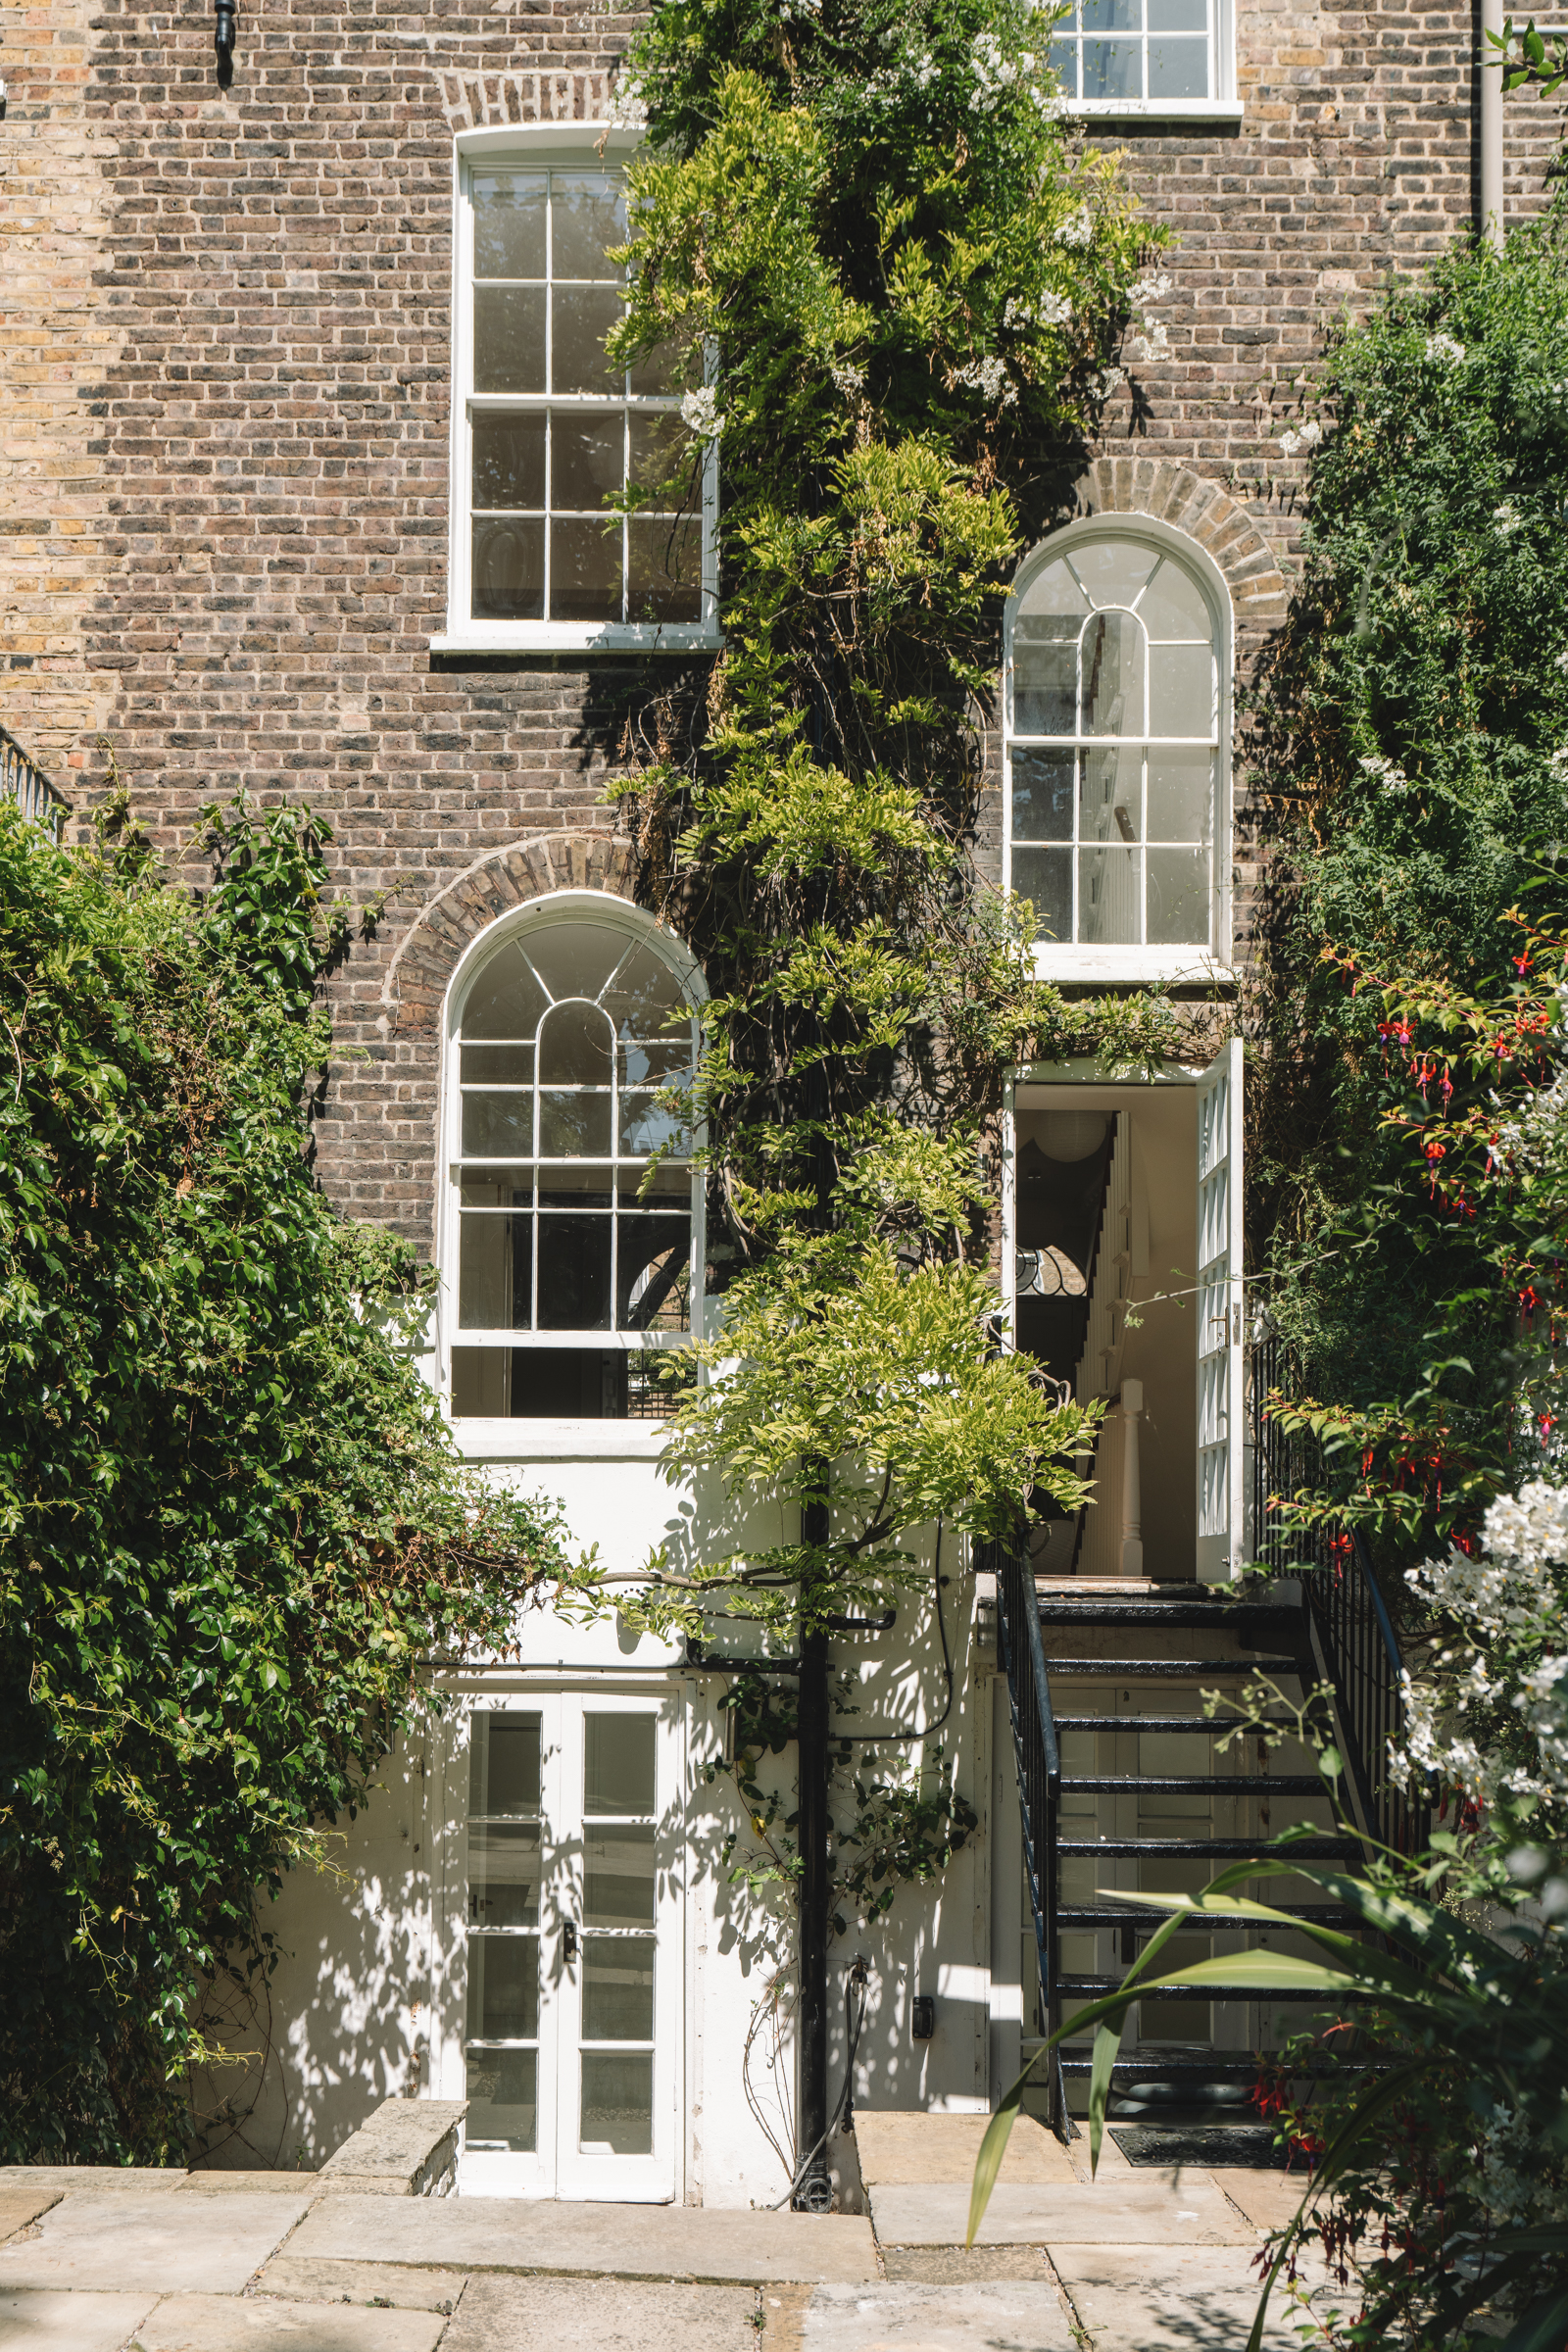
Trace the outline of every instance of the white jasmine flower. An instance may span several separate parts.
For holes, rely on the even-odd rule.
[[[983,30],[976,35],[971,46],[970,63],[974,77],[974,91],[970,103],[975,110],[984,113],[994,112],[1005,92],[1019,81],[1022,70],[1018,63],[1004,56],[998,35]]]
[[[1320,444],[1324,436],[1322,424],[1316,418],[1308,418],[1298,428],[1289,429],[1280,436],[1279,446],[1284,454],[1293,459],[1300,453],[1309,451]]]
[[[689,430],[702,439],[716,440],[721,433],[724,421],[716,407],[716,390],[710,385],[683,395],[680,404],[680,414]]]
[[[1560,671],[1568,673],[1568,647],[1565,647],[1554,659],[1554,664]]]
[[[954,385],[980,391],[988,404],[1013,405],[1017,398],[1016,388],[1010,381],[1004,362],[999,357],[989,356],[972,362],[953,372]]]
[[[648,117],[642,83],[636,75],[618,78],[610,103],[609,119],[613,127],[636,128],[647,126]]]
[[[938,76],[939,69],[936,63],[929,53],[924,53],[917,59],[911,62],[910,71],[917,87],[924,89]]]
[[[1548,762],[1548,768],[1554,779],[1560,783],[1568,784],[1568,745],[1551,754]]]
[[[1130,356],[1139,359],[1159,359],[1168,356],[1169,346],[1168,329],[1164,322],[1146,322],[1142,331],[1130,347]]]
[[[1466,348],[1448,333],[1440,331],[1427,336],[1425,355],[1429,360],[1441,359],[1455,364],[1462,363],[1466,357]]]
[[[850,362],[830,367],[830,372],[834,383],[841,395],[847,399],[854,400],[860,394],[865,381],[864,372]]]
[[[1140,278],[1129,291],[1128,300],[1130,307],[1140,311],[1166,297],[1171,289],[1172,281],[1168,273],[1160,272]]]
[[[1513,500],[1506,499],[1493,511],[1493,517],[1502,535],[1508,535],[1520,528],[1524,519]]]
[[[1035,324],[1045,328],[1055,328],[1070,324],[1074,316],[1074,306],[1067,297],[1048,289],[1034,305],[1018,297],[1009,298],[1004,310],[1004,323],[1010,328],[1022,329]]]
[[[1397,797],[1410,791],[1409,780],[1402,769],[1394,760],[1383,755],[1366,755],[1359,760],[1359,767],[1377,781],[1381,792],[1392,797]]]
[[[1086,201],[1056,227],[1054,237],[1056,242],[1071,249],[1086,249],[1094,239],[1094,219],[1091,207]]]

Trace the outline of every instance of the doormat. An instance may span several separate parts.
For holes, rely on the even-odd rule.
[[[1112,2124],[1108,2130],[1117,2146],[1133,2166],[1163,2167],[1178,2165],[1206,2168],[1227,2167],[1262,2170],[1287,2170],[1288,2152],[1276,2145],[1272,2129],[1265,2126],[1187,2126],[1157,2127]],[[1297,2163],[1305,2186],[1305,2170],[1298,2158]]]

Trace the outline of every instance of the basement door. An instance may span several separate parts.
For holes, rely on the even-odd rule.
[[[674,1699],[553,1693],[473,1712],[471,1727],[466,1850],[466,2137],[461,2185],[470,2193],[633,2202],[668,2202],[674,2194],[681,1910],[668,1840],[675,1789]]]

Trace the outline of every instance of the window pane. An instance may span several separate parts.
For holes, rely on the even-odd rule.
[[[1083,95],[1085,99],[1107,98],[1136,98],[1142,96],[1141,45],[1135,41],[1086,40],[1083,44]]]
[[[1167,736],[1209,736],[1212,729],[1212,660],[1207,646],[1167,646],[1151,648],[1151,733]]]
[[[680,1021],[665,1036],[627,1040],[622,1043],[622,1082],[635,1085],[639,1083],[662,1084],[689,1073],[694,1058],[689,1022]]]
[[[552,175],[552,274],[557,278],[619,279],[622,271],[608,259],[607,248],[626,242],[625,201],[619,180],[604,174],[568,174],[558,172]]]
[[[1081,841],[1136,843],[1142,835],[1142,748],[1129,745],[1085,754],[1079,835]]]
[[[1082,721],[1084,734],[1143,734],[1145,645],[1143,628],[1135,615],[1109,611],[1093,615],[1085,626],[1082,653]]]
[[[1013,649],[1013,727],[1021,734],[1070,735],[1075,731],[1078,621],[1068,616],[1020,617],[1015,627]]]
[[[1082,0],[1081,20],[1084,30],[1098,32],[1122,31],[1140,31],[1143,27],[1143,0]]]
[[[519,1165],[478,1173],[465,1169],[460,1186],[460,1202],[463,1207],[509,1207],[529,1208],[533,1201],[533,1168]]]
[[[1207,95],[1208,45],[1206,39],[1194,38],[1151,40],[1149,47],[1149,95],[1152,98],[1200,98]]]
[[[536,1714],[479,1709],[470,1717],[469,1815],[538,1815],[541,1789],[541,1718]]]
[[[617,520],[607,524],[596,520],[552,521],[550,616],[555,619],[603,622],[618,621],[621,617],[621,526]]]
[[[667,483],[671,485],[659,505],[666,512],[696,507],[701,497],[700,464],[702,452],[677,413],[640,414],[633,413],[630,422],[630,480],[638,487],[651,492]]]
[[[684,1145],[686,1138],[685,1121],[662,1103],[658,1096],[650,1091],[623,1094],[620,1100],[620,1129],[618,1151],[622,1156],[650,1154],[679,1138]]]
[[[575,1210],[612,1207],[613,1193],[613,1173],[609,1164],[583,1162],[575,1164],[548,1164],[540,1170],[539,1201],[542,1207]]]
[[[1015,849],[1012,858],[1012,890],[1032,903],[1037,918],[1037,939],[1064,942],[1071,938],[1071,850]]]
[[[543,393],[545,386],[545,291],[543,287],[479,287],[474,292],[474,325],[473,389],[478,392]]]
[[[1213,807],[1213,755],[1207,751],[1152,746],[1149,758],[1149,838],[1153,841],[1205,842],[1210,838]]]
[[[683,1279],[690,1257],[689,1217],[677,1213],[642,1211],[618,1217],[617,1328],[623,1330],[684,1330],[687,1320]]]
[[[547,1158],[609,1157],[612,1153],[612,1100],[609,1092],[556,1091],[540,1093],[540,1155]]]
[[[471,183],[474,220],[474,277],[543,279],[545,245],[545,174],[474,173]]]
[[[635,2155],[652,2153],[653,2058],[651,2054],[583,2055],[582,2063],[581,2145],[586,2149],[608,2149],[612,2154]]]
[[[1078,54],[1076,42],[1055,42],[1051,48],[1049,60],[1051,68],[1058,76],[1062,95],[1070,99],[1077,97],[1077,72]]]
[[[471,985],[463,1006],[462,1028],[465,1039],[531,1039],[548,1001],[520,947],[514,941],[504,946],[484,966]]]
[[[552,412],[552,466],[551,505],[553,510],[585,510],[603,514],[606,498],[623,488],[625,466],[623,411],[605,414],[557,409]]]
[[[619,1039],[657,1039],[661,1054],[672,1042],[684,1058],[690,1058],[689,1022],[683,1018],[670,1022],[686,1000],[686,989],[667,964],[649,948],[639,945],[621,959],[609,986],[600,991],[600,1002],[613,1022]]]
[[[1088,609],[1082,590],[1065,561],[1060,559],[1045,567],[1033,580],[1020,601],[1019,612],[1022,616],[1050,615],[1082,617]],[[1057,635],[1075,633],[1056,630],[1033,632],[1038,635]]]
[[[1091,944],[1137,944],[1140,939],[1140,886],[1139,854],[1135,849],[1082,849],[1079,854],[1079,940]]]
[[[656,1812],[656,1720],[649,1714],[592,1712],[586,1715],[584,1812],[591,1817],[621,1815],[653,1816]]]
[[[1132,606],[1158,560],[1157,551],[1128,540],[1101,540],[1088,542],[1073,550],[1072,564],[1096,606]]]
[[[630,620],[646,622],[690,621],[702,618],[702,531],[698,519],[666,520],[633,517],[629,525],[630,564]]]
[[[488,2051],[471,2049],[466,2056],[466,2095],[469,2103],[465,2128],[466,2143],[469,2148],[532,2153],[536,2145],[536,2084],[537,2053],[533,2050]]]
[[[527,1330],[531,1324],[532,1248],[531,1217],[466,1213],[460,1217],[459,1327],[466,1330]]]
[[[512,416],[479,414],[472,419],[472,505],[474,509],[543,509],[545,502],[545,416],[541,414]]]
[[[476,520],[472,532],[472,585],[471,608],[473,617],[541,618],[544,612],[544,521],[512,521]]]
[[[653,1936],[605,1937],[589,1934],[583,1943],[582,2038],[587,2041],[651,2040],[653,2035],[655,1944]]]
[[[1152,944],[1207,945],[1211,930],[1207,850],[1152,849],[1148,854],[1149,864],[1148,906],[1148,939]]]
[[[577,1001],[557,1004],[545,1017],[540,1031],[539,1073],[541,1084],[570,1085],[575,1084],[608,1085],[612,1078],[613,1034],[608,1013],[593,1004]]]
[[[1181,31],[1205,32],[1207,27],[1208,0],[1148,0],[1148,23],[1151,33]]]
[[[467,2037],[475,2040],[513,2040],[536,2038],[538,2028],[539,1938],[533,1936],[470,1935],[467,1941]]]
[[[612,1221],[609,1215],[540,1214],[537,1326],[542,1330],[605,1330],[611,1327],[611,1247]]]
[[[624,936],[601,924],[554,923],[529,932],[527,946],[529,957],[553,999],[583,998],[595,1001],[627,952]]]
[[[1075,760],[1072,752],[1019,751],[1013,753],[1011,760],[1011,816],[1013,839],[1034,842],[1070,840],[1072,836],[1072,807],[1075,779]]]
[[[667,346],[658,346],[628,371],[629,390],[642,397],[672,397],[680,388],[676,376],[675,356]]]
[[[1168,559],[1163,561],[1140,602],[1139,611],[1152,640],[1172,639],[1209,640],[1212,626],[1206,603],[1196,581],[1179,565]]]
[[[455,1417],[507,1418],[514,1409],[511,1397],[511,1370],[513,1351],[505,1348],[457,1348],[453,1349],[452,1410]]]
[[[627,1824],[584,1839],[584,1924],[585,1928],[629,1928],[654,1924],[656,1894],[654,1824]]]
[[[502,1094],[465,1094],[462,1100],[461,1150],[466,1156],[493,1158],[531,1154],[533,1148],[533,1100],[531,1091]]]
[[[604,348],[606,336],[622,315],[624,306],[614,287],[556,284],[552,289],[552,390],[558,394],[606,393],[622,388],[623,376],[610,367]]]
[[[461,1053],[461,1075],[465,1084],[515,1085],[532,1083],[533,1049],[527,1045],[500,1045],[464,1042]]]
[[[541,1832],[535,1824],[472,1824],[468,1833],[468,1922],[471,1927],[489,1929],[538,1927]]]

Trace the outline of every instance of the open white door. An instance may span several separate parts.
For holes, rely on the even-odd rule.
[[[1238,1038],[1227,1044],[1204,1072],[1198,1086],[1198,1319],[1197,1573],[1206,1583],[1225,1583],[1240,1575],[1243,1566],[1244,1423],[1243,1306],[1243,1045]]]

